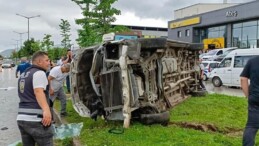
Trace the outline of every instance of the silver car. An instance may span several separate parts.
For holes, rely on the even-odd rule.
[[[3,63],[2,66],[2,68],[12,68],[12,65],[9,63]]]

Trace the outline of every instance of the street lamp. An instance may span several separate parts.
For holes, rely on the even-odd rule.
[[[11,39],[13,40],[16,41],[16,45],[17,45],[16,49],[18,49],[18,45],[19,45],[19,40],[16,40],[16,39]],[[17,51],[17,50],[16,50]]]
[[[22,35],[28,32],[21,32],[23,33],[14,31],[12,32],[16,33],[20,35],[20,50],[22,46]]]
[[[18,44],[19,40],[13,39],[12,40],[16,41],[16,45],[17,45],[15,49],[15,52],[18,53],[17,49],[18,51]],[[16,65],[17,63],[17,55],[16,53],[15,59]]]
[[[40,15],[30,16],[30,17],[22,15],[17,13],[16,15],[19,16],[23,17],[27,19],[28,19],[28,42],[29,40],[29,21],[31,18],[40,17]]]

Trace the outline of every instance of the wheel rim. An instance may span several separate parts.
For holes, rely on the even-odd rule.
[[[220,82],[221,81],[217,78],[214,79],[214,84],[217,86],[219,86]]]

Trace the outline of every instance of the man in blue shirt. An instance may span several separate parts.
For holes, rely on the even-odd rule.
[[[30,68],[31,64],[27,62],[27,58],[26,57],[22,57],[21,60],[21,62],[18,66],[16,70],[16,78],[18,78],[18,72],[20,72],[20,76],[29,66]]]

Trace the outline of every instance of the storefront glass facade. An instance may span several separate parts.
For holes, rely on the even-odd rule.
[[[234,23],[232,26],[232,45],[233,47],[244,48],[257,48],[258,44],[257,45],[259,35],[258,24],[258,20],[252,20],[254,21],[250,21],[238,23]]]
[[[213,27],[208,28],[208,38],[213,38],[226,37],[226,27],[224,24],[223,26],[219,26]]]
[[[219,25],[221,26],[217,26],[205,28],[199,29],[195,29],[194,34],[194,42],[197,43],[203,43],[203,40],[206,39],[215,38],[219,38],[223,37],[225,40],[226,43],[227,39],[227,32],[226,25]]]

